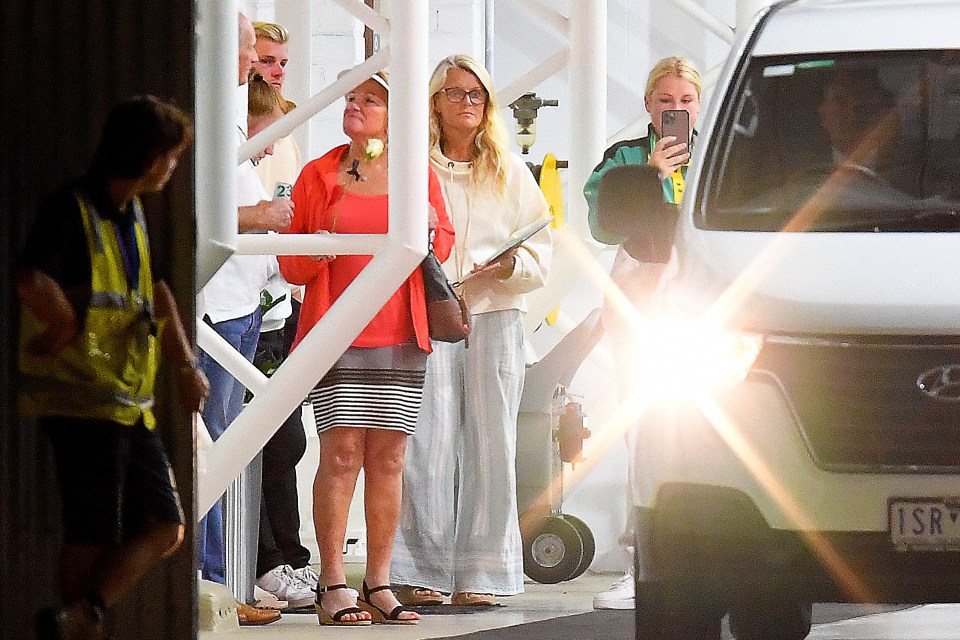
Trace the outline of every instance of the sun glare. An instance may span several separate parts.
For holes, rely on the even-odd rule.
[[[633,329],[631,346],[617,345],[616,349],[629,348],[637,361],[632,380],[616,379],[617,386],[629,385],[629,393],[607,391],[608,400],[619,399],[601,425],[595,425],[585,461],[572,470],[560,473],[544,496],[562,486],[569,492],[586,476],[609,449],[623,442],[622,437],[652,407],[662,402],[683,403],[697,408],[768,494],[797,527],[841,586],[857,601],[869,602],[871,598],[866,587],[825,539],[815,533],[810,519],[729,417],[715,401],[715,394],[725,387],[743,381],[762,349],[764,336],[730,330],[726,325],[754,287],[777,261],[782,238],[779,234],[751,268],[744,271],[710,309],[698,317],[678,315],[661,310],[654,316],[644,316],[599,266],[589,251],[571,234],[564,234],[562,241],[604,292],[605,304]],[[817,202],[812,202],[793,222],[794,226],[809,225],[810,211],[820,209]]]

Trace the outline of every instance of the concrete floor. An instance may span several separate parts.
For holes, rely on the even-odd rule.
[[[960,604],[932,604],[912,607],[905,610],[863,615],[826,624],[816,625],[808,636],[807,640],[958,640],[960,636]]]
[[[572,581],[547,586],[526,579],[524,594],[501,599],[502,607],[471,614],[426,616],[417,626],[319,627],[315,614],[286,614],[280,621],[266,626],[235,628],[217,632],[201,632],[199,640],[315,640],[319,638],[362,640],[372,638],[395,640],[417,640],[462,635],[482,630],[509,626],[592,611],[592,595],[608,588],[619,576],[611,574],[593,574],[589,572]],[[815,622],[819,616],[821,623],[815,624],[807,640],[960,640],[960,604],[907,607],[897,611],[880,611],[875,607],[863,605],[816,605],[830,608],[829,616],[814,611]],[[348,580],[351,586],[358,586],[362,565],[356,565]],[[725,622],[722,636],[723,640],[732,640]]]
[[[201,632],[199,640],[283,640],[349,637],[354,640],[376,637],[381,640],[386,636],[391,640],[416,640],[466,634],[482,630],[509,626],[591,611],[593,594],[608,588],[619,576],[611,574],[591,574],[589,572],[572,581],[547,586],[526,579],[524,594],[500,599],[502,606],[482,612],[458,615],[440,615],[426,616],[417,626],[386,625],[372,625],[368,627],[320,627],[315,614],[286,614],[277,622],[261,627],[246,627],[217,632]],[[352,579],[348,578],[349,585],[356,587]]]

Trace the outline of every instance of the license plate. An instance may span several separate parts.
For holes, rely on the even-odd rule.
[[[891,541],[898,551],[960,551],[960,498],[891,498],[888,503],[888,518]]]

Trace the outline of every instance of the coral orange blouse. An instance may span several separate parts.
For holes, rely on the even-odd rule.
[[[388,195],[366,196],[345,191],[338,183],[339,164],[349,145],[335,148],[305,166],[293,188],[294,216],[287,233],[306,234],[321,230],[339,233],[372,234],[386,233],[388,229]],[[291,284],[305,286],[294,348],[371,260],[369,255],[341,255],[330,261],[316,261],[307,256],[278,256],[282,275]],[[379,347],[414,342],[424,351],[430,352],[429,336],[422,274],[418,268],[409,276],[352,343],[353,347]],[[439,182],[431,167],[429,171],[429,201],[436,211],[439,222],[434,234],[433,249],[441,263],[449,256],[454,240],[454,230],[448,218]]]

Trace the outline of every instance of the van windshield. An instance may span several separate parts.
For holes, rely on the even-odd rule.
[[[721,230],[819,232],[868,231],[891,232],[960,231],[960,51],[821,55],[752,60],[733,95],[739,96],[721,114],[706,170],[707,188],[699,204],[699,226]]]

